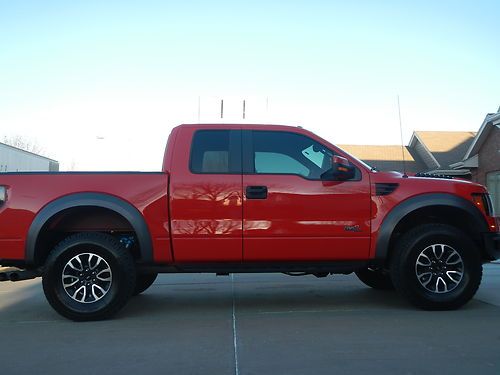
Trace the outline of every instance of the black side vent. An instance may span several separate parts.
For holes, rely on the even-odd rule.
[[[376,194],[377,196],[381,196],[388,195],[395,191],[399,184],[395,183],[375,183],[376,190]]]

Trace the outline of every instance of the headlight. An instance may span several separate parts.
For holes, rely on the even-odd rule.
[[[485,215],[490,217],[494,216],[492,202],[490,197],[489,194],[485,193],[473,193],[472,195],[472,199],[477,208],[481,210]]]

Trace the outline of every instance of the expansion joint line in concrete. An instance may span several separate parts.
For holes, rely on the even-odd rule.
[[[235,371],[235,375],[239,375],[238,353],[238,342],[237,335],[236,314],[235,301],[234,280],[234,274],[231,274],[231,278],[232,300],[232,320],[233,342],[234,353]]]

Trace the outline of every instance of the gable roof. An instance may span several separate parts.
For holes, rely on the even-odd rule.
[[[487,115],[484,120],[473,141],[468,148],[463,158],[464,161],[472,157],[478,153],[481,147],[487,138],[489,134],[494,127],[500,127],[500,110],[499,112]]]
[[[402,150],[400,145],[338,145],[338,147],[342,149],[370,165],[382,171],[402,171],[403,167],[403,163]],[[405,164],[407,172],[415,173],[426,170],[426,166],[416,156],[416,158],[412,155],[407,147],[404,147]]]
[[[463,159],[463,156],[472,143],[476,134],[475,132],[451,131],[415,131],[410,142],[410,147],[414,146],[416,141],[417,140],[422,143],[426,150],[438,164],[438,169],[450,169],[450,165],[458,161]]]

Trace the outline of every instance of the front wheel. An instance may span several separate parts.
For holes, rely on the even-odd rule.
[[[446,310],[457,309],[469,301],[475,294],[480,284],[482,276],[482,265],[479,251],[471,239],[453,226],[441,224],[424,224],[404,234],[395,247],[391,267],[391,277],[396,289],[413,304],[424,309],[433,310]]]
[[[98,320],[111,317],[125,305],[134,291],[136,280],[136,272],[133,257],[121,244],[118,240],[109,235],[100,233],[80,233],[68,237],[58,244],[51,252],[45,266],[42,282],[45,295],[51,306],[59,313],[65,317],[76,321]]]

